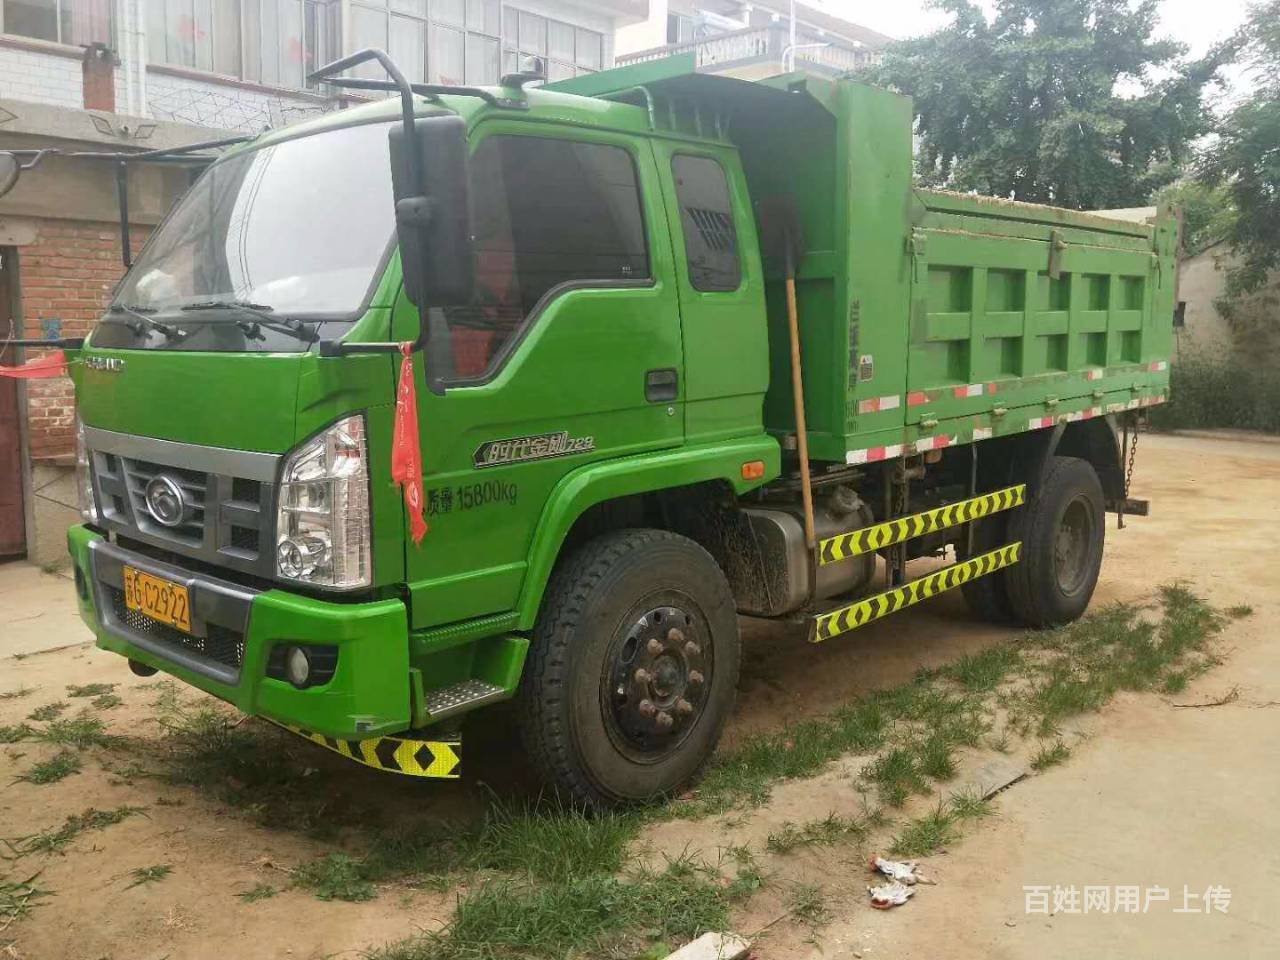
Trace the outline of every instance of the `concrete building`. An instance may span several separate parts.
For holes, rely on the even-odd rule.
[[[356,98],[306,86],[306,74],[325,61],[370,46],[387,49],[413,80],[450,84],[493,84],[526,54],[545,57],[552,80],[613,66],[615,31],[647,19],[648,0],[138,0],[0,0],[0,150],[53,148],[61,150],[143,150],[178,146],[285,124],[342,107]],[[101,315],[122,269],[113,165],[52,157],[24,175],[15,191],[0,200],[0,337],[82,336]],[[62,558],[64,529],[78,517],[73,476],[74,412],[69,380],[18,381],[0,378],[0,558],[25,554],[41,564]],[[138,166],[130,168],[131,242],[135,249],[189,182],[187,172]],[[0,364],[14,364],[35,354],[12,349],[0,354]]]
[[[651,0],[645,21],[618,30],[615,63],[621,66],[690,51],[695,52],[698,69],[755,80],[801,66],[810,73],[838,75],[876,62],[891,38],[803,3],[792,4],[784,0]],[[793,42],[790,19],[794,10],[796,23]]]

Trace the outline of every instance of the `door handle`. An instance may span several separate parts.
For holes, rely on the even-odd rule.
[[[647,371],[645,375],[645,399],[650,402],[669,402],[675,400],[678,395],[678,371],[674,368],[661,368]]]

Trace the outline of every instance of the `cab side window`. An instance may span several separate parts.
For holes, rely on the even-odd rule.
[[[672,158],[672,171],[683,231],[690,285],[696,290],[706,292],[735,291],[741,284],[741,265],[727,179],[723,169],[716,160],[702,156],[678,155]]]
[[[651,274],[636,169],[630,153],[618,146],[537,137],[497,135],[482,141],[473,157],[472,170],[477,292],[473,304],[447,310],[453,338],[455,375],[463,378],[482,376],[547,294],[562,284],[606,285],[649,281]]]

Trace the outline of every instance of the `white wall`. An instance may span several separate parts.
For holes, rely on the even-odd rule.
[[[615,57],[663,46],[667,44],[667,18],[669,7],[668,0],[649,0],[649,16],[645,22],[618,28],[615,38]]]
[[[82,65],[79,59],[22,49],[0,46],[0,97],[79,109],[83,109],[83,92]]]

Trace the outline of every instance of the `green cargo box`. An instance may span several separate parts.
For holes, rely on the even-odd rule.
[[[912,111],[909,99],[853,80],[827,80],[796,73],[755,82],[697,73],[690,55],[558,83],[556,89],[645,105],[653,126],[695,137],[726,140],[737,146],[755,202],[784,196],[795,209],[805,248],[798,268],[798,295],[810,457],[859,464],[1161,403],[1167,390],[1176,281],[1177,218],[1163,209],[1152,226],[1056,208],[918,188],[912,182]],[[767,258],[771,378],[765,405],[765,426],[787,446],[795,445],[782,265]]]

